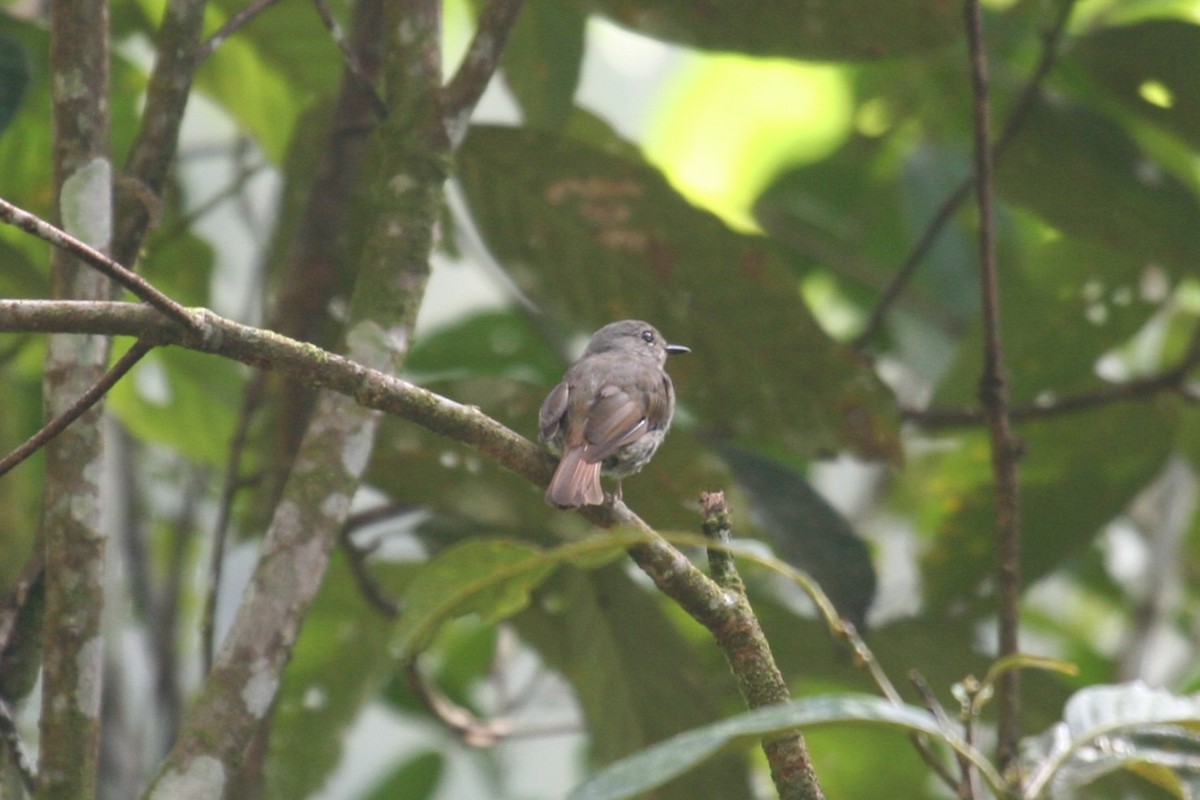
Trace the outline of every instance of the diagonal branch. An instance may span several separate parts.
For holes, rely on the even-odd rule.
[[[209,58],[217,48],[221,46],[227,39],[279,0],[255,0],[226,21],[224,25],[204,42],[195,55],[197,65],[201,64]]]
[[[160,213],[163,192],[174,161],[184,114],[191,91],[194,72],[198,63],[196,55],[202,31],[206,0],[172,0],[166,6],[161,27],[156,38],[157,49],[138,132],[127,159],[123,175],[117,180],[114,211],[113,260],[122,264],[134,264],[147,232]]]
[[[103,376],[65,410],[48,421],[41,429],[6,456],[0,460],[0,477],[5,474],[17,465],[31,456],[101,400],[108,391],[153,348],[152,344],[139,339]]]
[[[465,136],[470,116],[499,65],[500,56],[522,8],[523,0],[489,0],[483,11],[472,40],[456,72],[444,89],[442,104],[444,117],[451,141],[457,145]]]
[[[55,226],[5,200],[0,199],[0,220],[31,234],[76,257],[83,263],[119,283],[163,314],[188,326],[196,325],[187,309],[157,289],[147,281],[102,252]]]
[[[863,330],[854,340],[854,346],[862,350],[879,332],[887,315],[927,256],[946,225],[969,197],[975,185],[975,175],[971,174],[957,185],[939,207],[889,283],[871,313]],[[1057,61],[1060,43],[1077,0],[1060,0],[1058,12],[1051,24],[1042,35],[1043,45],[1039,60],[994,146],[993,160],[999,160],[1018,134],[1035,102],[1040,95],[1042,86]]]

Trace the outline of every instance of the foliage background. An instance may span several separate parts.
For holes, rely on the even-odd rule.
[[[720,487],[732,493],[738,529],[813,573],[846,616],[869,623],[869,644],[894,677],[915,667],[950,707],[953,682],[986,671],[991,627],[991,473],[986,434],[978,424],[949,424],[938,411],[973,407],[980,366],[973,210],[957,209],[880,327],[861,339],[880,295],[970,167],[970,98],[959,8],[936,0],[756,4],[527,1],[483,117],[456,158],[443,240],[407,377],[531,435],[538,405],[586,334],[612,318],[645,317],[695,353],[670,365],[683,406],[675,430],[652,466],[626,486],[628,503],[661,531],[696,529],[696,494]],[[1037,418],[1021,423],[1026,649],[1078,662],[1076,678],[1031,674],[1025,682],[1025,730],[1047,728],[1075,687],[1139,677],[1186,693],[1197,689],[1196,412],[1187,375],[1198,355],[1200,10],[1195,3],[1137,0],[1073,2],[1045,81],[1024,101],[1064,1],[988,4],[993,107],[998,129],[1016,120],[998,160],[1003,327],[1016,405]],[[446,625],[424,663],[443,693],[462,706],[548,736],[471,748],[429,718],[390,656],[395,625],[366,603],[343,554],[336,558],[289,667],[264,759],[264,793],[278,797],[558,797],[587,770],[739,708],[726,668],[697,629],[617,562],[595,569],[561,568],[505,623],[497,609]],[[198,678],[198,628],[224,470],[250,372],[222,361],[175,349],[158,351],[110,395],[115,543],[105,731],[107,796],[134,796],[170,733],[150,712],[183,707]],[[142,273],[174,298],[259,324],[274,317],[283,267],[329,120],[342,60],[310,5],[280,3],[246,26],[201,68],[170,196],[142,259]],[[355,541],[383,541],[369,565],[386,592],[401,595],[430,555],[460,541],[503,536],[547,545],[590,532],[583,520],[546,509],[537,490],[446,439],[389,419],[357,507],[394,504],[397,514],[354,533]],[[0,195],[45,216],[50,205],[47,39],[39,22],[0,14]],[[830,797],[941,796],[900,735],[853,728],[811,734],[818,773]],[[796,694],[869,689],[790,589],[750,569],[752,598]],[[219,619],[237,603],[287,449],[289,406],[277,393],[256,413],[246,451]],[[161,3],[114,5],[113,152],[130,147]],[[9,334],[0,339],[0,447],[9,450],[38,427],[42,340]],[[25,561],[39,517],[38,460],[0,479],[0,587],[10,584]],[[0,297],[48,296],[45,247],[8,229],[0,232]],[[671,785],[662,797],[745,796],[748,761],[734,755]],[[353,273],[345,267],[317,301],[331,330]],[[1124,775],[1088,796],[1163,796],[1165,790]],[[452,2],[446,10],[451,51],[474,11]],[[1072,410],[1071,398],[1101,398],[1123,384],[1125,397]],[[655,92],[643,76],[623,77],[642,58],[654,63]],[[220,0],[210,7],[212,30],[240,5]],[[146,674],[166,675],[166,693],[149,691]],[[1151,380],[1178,368],[1180,381]]]

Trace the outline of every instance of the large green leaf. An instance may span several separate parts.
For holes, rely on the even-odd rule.
[[[849,448],[868,457],[894,454],[896,430],[891,398],[865,362],[828,338],[817,325],[799,296],[799,288],[767,241],[734,233],[709,214],[687,204],[651,167],[565,139],[533,132],[487,127],[474,129],[460,155],[461,178],[475,216],[490,246],[523,290],[584,333],[621,317],[649,319],[674,341],[691,346],[693,355],[670,365],[681,402],[702,429],[783,445],[803,456]]]
[[[1131,770],[1170,790],[1174,797],[1191,799],[1200,780],[1200,702],[1193,698],[1174,694],[1162,689],[1152,689],[1139,681],[1130,684],[1089,686],[1073,695],[1065,706],[1062,720],[1023,752],[1028,779],[1026,797],[1061,797],[1096,780],[1100,776],[1119,769]]]
[[[526,122],[529,126],[551,131],[561,130],[570,117],[582,64],[586,16],[582,8],[574,2],[559,0],[529,0],[523,8],[503,54],[502,64],[504,79],[520,105]]]
[[[548,665],[560,671],[573,686],[588,726],[592,761],[602,766],[680,731],[711,721],[718,713],[714,698],[733,694],[728,678],[713,686],[712,677],[725,671],[705,671],[696,660],[693,648],[664,617],[660,605],[617,566],[586,572],[564,569],[536,593],[536,604],[514,619],[520,635],[536,649]],[[689,800],[697,797],[730,798],[750,796],[744,761],[724,760],[669,785],[655,796],[664,800]]]
[[[1200,72],[1200,26],[1180,20],[1146,20],[1138,24],[1100,29],[1080,39],[1070,50],[1066,66],[1084,71],[1093,82],[1131,111],[1168,129],[1195,147],[1200,146],[1200,89],[1194,77]]]
[[[292,85],[289,79],[290,72],[282,70],[266,59],[251,43],[234,35],[221,45],[196,74],[196,87],[225,110],[263,150],[273,164],[283,163],[296,120],[312,92]]]
[[[1117,516],[1160,469],[1174,444],[1177,413],[1173,402],[1166,400],[1113,404],[1091,411],[1018,426],[1017,432],[1024,443],[1025,455],[1020,466],[1021,489],[1022,561],[1026,582],[1034,582],[1089,546],[1102,525]],[[978,429],[959,436],[956,450],[936,459],[937,467],[930,473],[915,468],[911,479],[921,484],[915,488],[930,510],[929,526],[936,528],[937,542],[924,561],[927,596],[932,608],[944,609],[948,604],[978,595],[975,590],[994,567],[994,493],[987,436]]]
[[[421,754],[405,762],[375,788],[367,800],[424,800],[432,797],[445,769],[445,757],[439,753],[430,751]]]
[[[994,771],[986,769],[986,758],[962,741],[958,734],[943,729],[930,713],[916,707],[895,705],[877,697],[845,695],[831,695],[806,698],[782,705],[766,707],[681,734],[613,765],[578,787],[568,796],[569,800],[620,800],[657,787],[726,748],[747,745],[761,737],[784,733],[799,728],[837,723],[884,725],[915,733],[922,733],[953,746],[961,753],[967,754],[976,766],[983,766],[991,784],[998,787],[1000,781]]]
[[[147,356],[126,379],[117,384],[108,396],[108,407],[136,437],[146,442],[169,445],[178,452],[195,461],[211,465],[223,465],[226,461],[240,403],[239,391],[242,384],[242,368],[235,363],[198,352],[179,348],[160,348]]]
[[[344,60],[335,42],[322,21],[313,3],[275,3],[238,30],[235,38],[254,50],[263,63],[271,65],[301,97],[330,95],[336,88],[343,72]],[[345,2],[327,3],[342,29],[349,35],[350,26]],[[212,4],[227,16],[242,12],[247,5],[239,0],[218,0]]]
[[[1000,305],[1006,366],[1011,377],[1011,401],[1016,405],[1028,405],[1045,398],[1059,398],[1068,394],[1096,389],[1102,384],[1096,373],[1096,361],[1103,355],[1124,345],[1160,309],[1166,293],[1156,297],[1144,295],[1141,284],[1156,268],[1147,264],[1144,255],[1113,249],[1098,241],[1067,235],[1027,246],[1022,262],[1000,275]],[[974,405],[982,369],[983,348],[981,328],[975,325],[961,341],[957,357],[938,386],[933,405]]]
[[[30,67],[29,58],[23,46],[14,39],[0,35],[0,134],[2,134],[16,113],[23,100],[30,78]]]
[[[960,13],[954,4],[925,0],[763,0],[750,4],[733,0],[712,0],[699,4],[688,0],[593,0],[590,4],[618,23],[656,38],[704,49],[735,51],[760,56],[777,56],[823,60],[848,60],[882,58],[923,51],[954,41],[961,33]]]
[[[1148,260],[1156,260],[1172,270],[1193,270],[1200,259],[1200,207],[1195,196],[1172,176],[1155,167],[1117,123],[1091,109],[1066,101],[1036,103],[997,169],[997,187],[1005,197],[1036,212],[1051,226]]]
[[[800,474],[782,464],[750,451],[727,444],[721,444],[715,449],[727,462],[738,481],[749,495],[758,524],[770,537],[781,559],[807,572],[830,598],[840,615],[851,621],[859,631],[865,631],[867,612],[874,598],[876,585],[875,573],[867,547],[850,525]]]

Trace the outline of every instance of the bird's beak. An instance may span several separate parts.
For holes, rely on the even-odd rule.
[[[691,352],[690,348],[686,346],[675,344],[668,344],[666,347],[667,354],[670,355],[686,354]]]

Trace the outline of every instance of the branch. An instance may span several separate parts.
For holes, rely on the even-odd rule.
[[[975,175],[971,174],[958,184],[940,206],[882,294],[862,331],[854,340],[854,346],[861,350],[878,334],[886,317],[936,242],[945,226],[968,198],[975,185]],[[1011,144],[1027,118],[1030,110],[1041,92],[1042,85],[1054,67],[1058,54],[1058,48],[1077,0],[1061,0],[1057,16],[1043,35],[1043,46],[1039,60],[993,149],[993,160],[998,161]]]
[[[106,393],[139,361],[152,349],[152,345],[138,340],[110,369],[73,403],[49,421],[37,432],[0,461],[0,476],[4,475],[14,467],[35,453],[101,400]]]
[[[45,623],[42,628],[42,684],[37,797],[42,798],[88,798],[96,795],[100,758],[100,719],[103,666],[102,614],[105,596],[105,533],[101,528],[99,480],[105,466],[99,407],[94,405],[46,448],[40,522],[36,547],[44,548]],[[7,203],[0,202],[0,216],[26,230],[58,239],[49,259],[53,296],[86,300],[110,297],[113,285],[87,263],[96,258],[112,261],[98,251],[112,244],[112,174],[109,108],[109,12],[107,0],[54,0],[49,4],[51,113],[53,140],[53,203],[62,231]],[[61,414],[104,374],[111,344],[107,338],[52,336],[46,345],[42,379],[44,413],[50,418]]]
[[[199,332],[188,330],[140,303],[25,300],[0,300],[0,332],[54,332],[138,336],[157,346],[175,345],[232,359],[256,368],[273,369],[297,378],[311,386],[328,389],[346,395],[367,408],[380,410],[423,426],[432,431],[466,443],[516,473],[545,486],[553,470],[553,459],[533,443],[483,414],[478,408],[461,404],[327,350],[268,331],[232,321],[203,308],[193,311]]]
[[[323,580],[331,551],[343,526],[375,442],[381,415],[358,398],[370,388],[362,384],[352,396],[327,392],[319,394],[267,532],[249,586],[197,700],[147,792],[147,797],[166,800],[185,792],[221,795],[246,765],[246,747],[266,728],[302,623]],[[378,380],[386,380],[403,365],[429,274],[429,264],[450,156],[438,105],[441,82],[441,0],[399,0],[383,5],[383,73],[386,78],[388,111],[369,171],[374,208],[365,225],[358,270],[347,313],[344,338],[349,363],[362,375],[369,364]]]
[[[91,268],[116,281],[163,314],[187,325],[194,324],[188,310],[158,290],[147,281],[97,249],[51,224],[5,200],[0,199],[0,220],[12,225],[45,241],[62,251],[74,256]]]
[[[733,619],[709,628],[726,657],[747,707],[751,710],[765,706],[786,703],[790,698],[789,690],[776,664],[768,642],[750,605],[732,554],[723,548],[708,548],[708,558],[713,578],[725,603],[734,603]],[[823,797],[803,736],[798,731],[763,741],[762,748],[770,766],[772,777],[781,800]],[[718,543],[727,546],[732,539],[729,512],[723,492],[703,493],[701,500],[704,534]],[[644,562],[634,555],[640,566]]]
[[[484,9],[471,42],[455,74],[444,89],[442,102],[444,119],[451,141],[457,146],[465,136],[470,116],[498,67],[501,55],[522,8],[523,0],[489,0]]]
[[[116,262],[132,264],[136,261],[147,232],[159,214],[164,188],[174,162],[182,122],[192,86],[193,74],[198,63],[196,55],[202,31],[206,0],[172,0],[166,5],[162,24],[156,39],[156,57],[147,88],[146,99],[137,135],[126,162],[124,180],[117,180],[114,211],[115,227],[112,252]]]
[[[255,0],[232,17],[196,51],[196,61],[197,67],[208,59],[219,46],[237,31],[279,0]]]
[[[964,5],[972,81],[976,196],[979,212],[979,250],[984,349],[984,366],[978,391],[989,430],[996,497],[996,552],[998,620],[999,628],[998,656],[1002,658],[1018,653],[1019,603],[1021,586],[1019,496],[1017,472],[1019,445],[1012,431],[1009,414],[1008,385],[1002,342],[998,281],[994,239],[993,166],[990,133],[988,76],[980,0],[966,0]],[[1010,670],[1002,677],[997,690],[998,713],[997,760],[1002,772],[1016,761],[1020,732],[1020,696],[1017,670]]]

